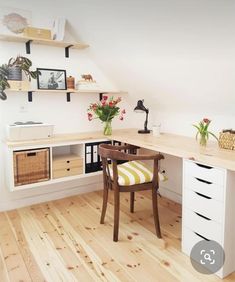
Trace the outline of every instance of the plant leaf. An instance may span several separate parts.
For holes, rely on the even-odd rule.
[[[212,136],[218,141],[219,141],[218,137],[214,134],[211,132],[207,132]]]

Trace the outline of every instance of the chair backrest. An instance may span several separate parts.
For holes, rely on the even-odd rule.
[[[139,147],[131,145],[122,145],[116,146],[108,144],[100,144],[98,149],[100,157],[102,158],[114,160],[124,160],[129,161],[132,155],[135,155],[137,150]],[[123,151],[125,152],[122,152]]]
[[[158,154],[146,155],[142,155],[144,154],[139,155],[135,154],[137,150],[139,147],[131,145],[115,146],[108,144],[100,144],[98,150],[102,160],[103,172],[104,177],[104,181],[106,181],[108,176],[110,178],[109,162],[108,159],[112,160],[113,168],[113,179],[116,183],[118,178],[117,161],[121,160],[123,161],[144,160],[154,160],[153,170],[153,174],[155,178],[158,178],[158,162],[160,159],[164,159],[164,155],[157,153]],[[129,153],[123,152],[122,152],[123,150],[128,152]]]

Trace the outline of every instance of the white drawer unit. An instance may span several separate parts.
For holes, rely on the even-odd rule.
[[[235,181],[235,175],[226,169],[219,168],[189,160],[183,160],[183,198],[182,231],[182,251],[189,256],[192,248],[198,242],[202,240],[213,240],[217,242],[223,247],[225,254],[225,262],[223,266],[216,274],[221,278],[223,278],[234,271],[235,271],[235,222],[235,189],[234,185]]]

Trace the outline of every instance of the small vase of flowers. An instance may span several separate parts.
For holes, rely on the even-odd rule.
[[[208,130],[208,128],[211,122],[212,121],[207,118],[205,118],[201,121],[200,121],[198,125],[194,124],[192,125],[197,129],[196,138],[197,141],[199,136],[200,138],[200,145],[202,146],[206,146],[210,135],[213,136],[218,142],[218,139],[213,133]]]
[[[116,98],[115,100],[112,96],[109,100],[107,96],[103,95],[102,100],[99,102],[95,103],[91,103],[87,111],[88,119],[90,121],[97,118],[101,120],[104,125],[103,131],[104,135],[111,135],[112,133],[112,120],[114,117],[119,115],[119,119],[122,120],[124,119],[124,114],[126,113],[125,109],[121,110],[120,109],[117,105],[117,104],[121,102],[121,97]]]

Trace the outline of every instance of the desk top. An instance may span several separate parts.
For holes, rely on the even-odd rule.
[[[213,141],[209,141],[207,146],[205,148],[199,145],[195,138],[187,137],[179,135],[164,133],[160,134],[160,136],[153,136],[152,133],[148,134],[138,134],[137,129],[125,129],[123,130],[115,131],[112,135],[112,139],[123,142],[128,143],[148,149],[171,155],[182,158],[190,159],[194,159],[196,161],[210,165],[219,167],[235,171],[235,151],[230,150],[220,149],[217,142]]]
[[[104,136],[100,131],[74,134],[59,134],[49,139],[33,140],[29,141],[7,142],[8,147],[33,146],[43,144],[51,144],[87,140],[91,141],[99,139],[106,139],[115,140],[131,144],[152,150],[182,158],[192,158],[196,161],[210,165],[228,169],[235,171],[235,151],[227,150],[219,148],[217,142],[209,142],[206,148],[201,147],[194,138],[171,134],[163,133],[159,136],[153,136],[152,133],[148,134],[138,134],[137,129],[121,129],[119,130],[113,130],[113,134],[110,136]]]

